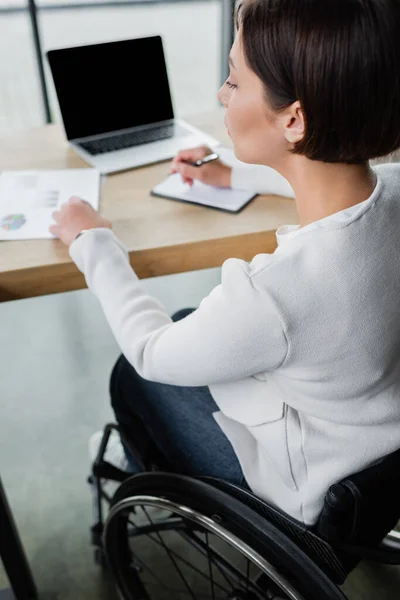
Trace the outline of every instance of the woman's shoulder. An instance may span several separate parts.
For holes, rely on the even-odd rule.
[[[373,169],[385,183],[395,186],[399,195],[400,195],[400,191],[399,187],[400,183],[400,156],[399,161],[395,162],[388,162],[384,163],[376,164],[372,167]]]
[[[258,273],[263,270],[273,266],[276,261],[276,258],[274,254],[266,253],[260,253],[255,256],[249,261],[236,258],[231,258],[225,261],[222,268],[223,274],[241,273],[241,276],[249,279],[250,280]]]
[[[372,167],[381,183],[380,206],[381,210],[387,214],[386,218],[398,221],[400,208],[400,162],[392,162],[388,163],[378,164]]]
[[[270,288],[274,289],[275,283],[283,277],[284,279],[287,270],[284,265],[286,261],[286,257],[272,253],[260,253],[253,257],[250,261],[234,258],[229,259],[225,261],[222,267],[222,271],[221,282],[225,288],[240,288],[240,294],[256,293],[261,290],[266,291]],[[247,288],[247,293],[244,288]]]

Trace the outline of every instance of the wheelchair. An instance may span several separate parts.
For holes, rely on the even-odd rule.
[[[189,477],[168,471],[168,465],[159,465],[149,458],[143,459],[120,427],[110,424],[105,427],[102,440],[88,480],[93,491],[94,517],[91,533],[97,562],[110,570],[120,596],[124,600],[204,599],[217,600],[346,600],[345,596],[339,587],[358,563],[364,559],[388,565],[400,565],[400,533],[393,530],[400,518],[400,449],[367,469],[334,485],[328,490],[319,521],[309,528],[241,487],[210,477]],[[118,431],[124,443],[144,470],[135,476],[119,470],[103,460],[108,440],[113,429]],[[118,486],[113,495],[108,488],[113,482]],[[104,520],[104,508],[109,512]]]

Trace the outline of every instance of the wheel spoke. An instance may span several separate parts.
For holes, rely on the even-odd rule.
[[[176,590],[173,590],[164,584],[160,579],[148,565],[134,553],[133,554],[135,560],[142,568],[146,569],[159,584],[165,591],[176,592]],[[145,584],[144,580],[141,584]],[[149,585],[149,582],[147,582],[146,585]],[[133,565],[132,568],[136,568]]]
[[[206,553],[203,542],[192,532],[178,532],[185,540],[192,544],[196,546],[198,550],[204,554]],[[213,561],[221,576],[225,579],[231,591],[236,587],[232,583],[232,582],[227,576],[224,569],[222,569],[218,561]],[[214,554],[218,554],[214,551],[213,549]]]
[[[214,585],[213,574],[211,558],[210,559],[209,539],[208,532],[205,532],[205,535],[207,547],[207,554],[209,570],[211,588],[212,600],[215,600],[215,594]]]
[[[192,569],[196,573],[202,577],[208,580],[208,575],[204,573],[198,568],[196,567],[186,559],[179,555],[175,550],[169,549],[169,551],[173,557],[182,562],[186,566]],[[227,579],[230,589],[228,589],[217,582],[214,582],[215,587],[219,588],[223,593],[229,594],[232,589],[231,583]],[[146,537],[159,546],[164,547],[162,543],[152,535],[146,532]],[[136,528],[139,529],[134,523],[129,520],[127,521]]]
[[[244,573],[234,566],[218,551],[214,548],[210,546],[212,553],[212,559],[213,563],[233,591],[238,585],[243,589],[244,585],[245,577]],[[207,555],[207,546],[195,533],[188,531],[190,532],[178,532],[184,539],[188,539],[194,545],[205,555]],[[253,591],[260,592],[260,590],[256,584],[248,580],[248,590],[250,587]],[[229,579],[226,573],[235,578],[235,582],[234,583]]]
[[[149,585],[156,586],[171,594],[183,594],[187,595],[189,593],[181,590],[177,590],[168,586],[163,583],[160,579],[154,572],[143,560],[138,558],[136,554],[134,554],[135,558],[137,562],[142,568],[147,570],[156,581],[146,581],[142,580],[142,584],[149,586]],[[198,595],[198,598],[201,599],[203,598],[209,600],[209,596],[202,595]]]
[[[250,562],[247,558],[246,578],[246,586],[245,588],[247,592],[249,588],[250,572]]]
[[[187,581],[168,547],[166,545],[159,532],[155,531],[157,537],[164,549],[182,580],[185,586],[193,600],[197,600],[197,598]],[[144,506],[142,506],[142,509],[146,515],[152,527],[154,524],[148,512]]]
[[[160,579],[148,565],[141,559],[135,554],[134,555],[135,559],[140,566],[148,571],[155,580],[156,581],[146,581],[142,580],[142,584],[149,586],[149,585],[156,586],[171,594],[187,594],[189,593],[181,590],[177,590],[168,586],[163,583]],[[202,595],[198,595],[198,598],[201,599],[203,598],[209,600],[209,596]]]
[[[188,592],[186,591],[179,590],[175,590],[171,588],[166,588],[164,585],[163,589],[166,589],[170,594],[188,595]],[[199,594],[198,596],[199,600],[210,600],[210,596],[208,595]],[[156,586],[158,585],[153,582],[143,582],[144,585],[152,586]],[[215,600],[226,600],[227,596],[220,596]],[[171,596],[171,598],[175,597],[176,596]],[[279,600],[281,599],[276,599]]]

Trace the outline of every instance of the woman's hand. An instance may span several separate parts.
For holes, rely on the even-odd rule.
[[[96,228],[112,228],[111,222],[101,217],[98,212],[94,210],[92,206],[87,202],[77,197],[71,197],[68,202],[62,205],[60,211],[57,211],[52,214],[55,224],[50,227],[50,232],[61,240],[65,244],[69,247],[81,231]]]
[[[188,183],[192,186],[195,178],[205,184],[212,185],[218,187],[231,187],[231,168],[225,164],[219,159],[199,167],[193,167],[190,163],[203,158],[213,152],[211,149],[205,146],[201,146],[185,150],[179,152],[172,162],[171,173],[180,173],[184,183]]]

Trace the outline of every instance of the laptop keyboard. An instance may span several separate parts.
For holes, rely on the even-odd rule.
[[[175,125],[171,123],[169,124],[160,126],[160,127],[125,133],[118,134],[114,136],[78,143],[82,148],[92,155],[96,155],[120,150],[170,138],[174,136],[175,132]]]

